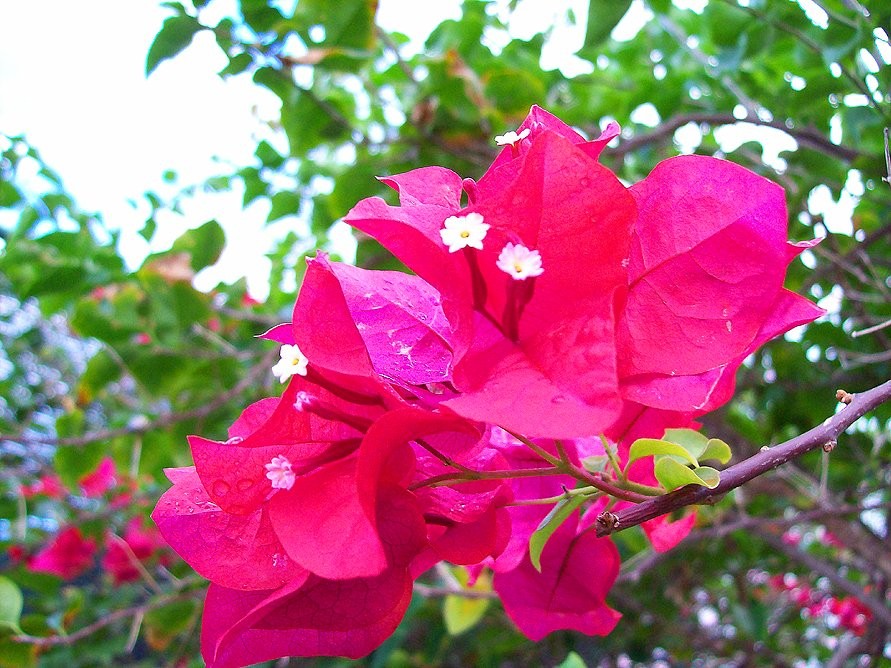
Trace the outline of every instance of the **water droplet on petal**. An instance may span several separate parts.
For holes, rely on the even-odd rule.
[[[212,491],[215,496],[223,496],[227,494],[230,489],[230,485],[226,482],[222,480],[218,480],[213,483]]]
[[[245,491],[249,489],[254,483],[254,481],[249,479],[244,479],[237,481],[236,486],[239,491]]]
[[[566,402],[568,398],[564,395],[556,395],[550,400],[555,404],[561,404]]]
[[[226,441],[226,444],[234,445],[243,442],[244,438],[239,436],[235,436],[230,438]]]

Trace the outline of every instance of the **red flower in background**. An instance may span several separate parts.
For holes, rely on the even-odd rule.
[[[78,484],[83,494],[89,497],[99,497],[103,495],[108,491],[116,486],[117,482],[116,473],[116,467],[113,459],[109,457],[105,457],[101,461],[95,471],[91,472],[80,479]]]
[[[29,571],[53,574],[67,580],[73,579],[84,572],[92,565],[96,552],[96,543],[94,539],[84,538],[77,527],[68,527],[60,532],[53,541],[27,560],[26,564]]]
[[[51,498],[58,499],[64,498],[67,492],[60,478],[55,474],[47,474],[42,476],[38,481],[30,485],[21,485],[20,492],[24,498],[31,498],[38,495],[43,495]]]
[[[122,537],[110,534],[106,538],[106,551],[101,560],[101,566],[109,573],[116,584],[137,580],[140,576],[139,568],[134,561],[145,562],[155,555],[166,543],[160,535],[157,528],[153,525],[146,525],[142,517],[134,517],[127,524]]]

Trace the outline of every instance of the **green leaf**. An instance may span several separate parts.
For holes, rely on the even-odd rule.
[[[541,554],[548,540],[559,527],[587,498],[583,495],[579,495],[558,501],[530,537],[529,548],[531,563],[541,573]]]
[[[0,208],[7,208],[13,206],[22,200],[21,195],[16,187],[8,181],[0,180]]]
[[[564,661],[558,664],[557,668],[587,668],[587,665],[580,655],[573,651],[568,653]]]
[[[267,223],[277,220],[290,215],[297,215],[301,202],[301,198],[299,194],[291,191],[282,191],[274,194],[271,198],[271,208],[270,213],[267,219]]]
[[[95,443],[83,447],[65,446],[57,449],[53,459],[53,466],[64,484],[71,489],[77,489],[79,480],[96,469],[105,454],[106,443]],[[72,433],[67,429],[65,435],[76,435],[84,430]]]
[[[707,441],[706,448],[699,458],[701,460],[715,460],[726,465],[732,457],[732,453],[729,445],[721,439],[712,438]]]
[[[711,467],[699,467],[691,469],[670,457],[660,457],[656,460],[654,471],[657,480],[669,491],[691,484],[703,486],[713,489],[718,485],[720,478],[719,472]]]
[[[156,36],[149,50],[146,61],[146,76],[150,75],[162,61],[172,58],[189,46],[195,34],[205,28],[194,18],[187,15],[178,15],[165,20],[161,29]]]
[[[249,68],[253,64],[253,59],[249,53],[240,53],[230,58],[229,64],[217,74],[222,77],[240,74]]]
[[[120,377],[122,372],[121,366],[113,355],[106,349],[101,349],[90,359],[77,387],[78,401],[84,404],[91,402],[103,388]]]
[[[474,627],[484,616],[490,604],[490,598],[473,598],[457,595],[445,596],[443,607],[443,619],[448,633],[454,637]],[[486,572],[482,572],[472,587],[467,587],[467,575],[465,569],[454,569],[454,574],[465,588],[471,591],[491,591],[491,575]]]
[[[221,226],[216,221],[212,220],[194,229],[187,231],[174,242],[170,252],[187,252],[190,256],[190,266],[196,272],[215,263],[218,259],[225,245],[225,234]]]
[[[361,50],[371,49],[374,44],[374,20],[378,2],[374,0],[341,0],[335,4],[328,0],[302,0],[298,4],[296,17],[306,26],[321,25],[325,30],[325,38],[320,43],[320,45]]]
[[[609,457],[606,455],[592,455],[581,460],[582,466],[588,471],[594,473],[605,471],[609,463]]]
[[[4,576],[0,575],[0,631],[6,630],[10,630],[14,632],[19,632],[19,625],[23,604],[23,597],[21,591],[16,583]]]
[[[632,4],[632,0],[590,0],[586,33],[584,43],[579,55],[586,58],[596,57],[600,44],[607,39],[614,28],[618,24]]]
[[[689,453],[687,449],[676,443],[664,440],[645,438],[634,441],[630,449],[629,454],[628,465],[641,458],[656,455],[668,455],[680,458],[685,461],[694,466],[698,466],[698,460]]]
[[[190,600],[180,600],[150,611],[145,615],[146,640],[153,649],[160,650],[165,650],[176,636],[190,628],[194,617],[197,613],[197,606],[195,602]]]
[[[708,438],[699,432],[691,429],[667,429],[663,437],[664,440],[674,443],[682,447],[694,458],[698,460],[706,449],[708,442]]]

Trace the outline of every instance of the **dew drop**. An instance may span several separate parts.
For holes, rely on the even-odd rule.
[[[241,479],[236,484],[236,488],[240,491],[245,491],[252,487],[255,481],[248,479]]]
[[[580,185],[585,188],[589,187],[590,185],[590,179],[586,177],[583,177],[580,181]]]
[[[227,494],[230,489],[230,485],[222,480],[218,480],[213,483],[212,490],[215,496],[223,496]]]
[[[195,510],[194,506],[189,506],[188,510],[188,514],[193,514]]]
[[[727,320],[725,324],[728,332],[732,332],[732,322],[729,320]]]
[[[244,438],[239,436],[235,436],[230,438],[226,441],[226,444],[234,445],[243,442]]]
[[[564,395],[556,395],[550,400],[555,404],[561,404],[566,402],[568,398]]]

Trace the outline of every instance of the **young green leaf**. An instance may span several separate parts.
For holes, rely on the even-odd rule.
[[[530,538],[529,546],[530,558],[535,569],[541,572],[541,554],[548,540],[559,527],[585,500],[584,494],[560,500],[542,521]]]
[[[712,438],[708,440],[705,451],[699,457],[700,460],[715,460],[726,465],[732,457],[732,453],[729,445],[721,439]]]
[[[654,471],[657,480],[669,491],[691,484],[714,488],[719,484],[720,475],[718,471],[710,467],[699,467],[691,469],[670,457],[658,457],[655,464]]]
[[[694,458],[699,459],[706,448],[709,439],[699,432],[694,430],[693,429],[666,429],[663,439],[681,446]]]
[[[690,454],[688,450],[682,446],[673,442],[663,440],[647,438],[643,438],[635,441],[631,446],[629,453],[628,465],[641,458],[656,455],[666,455],[676,457],[694,466],[698,466],[698,462],[696,458]]]

